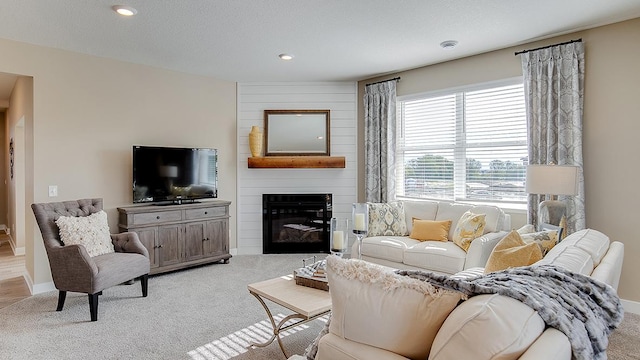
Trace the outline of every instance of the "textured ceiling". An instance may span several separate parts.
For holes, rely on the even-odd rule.
[[[330,81],[357,80],[463,57],[640,16],[640,0],[458,0],[186,0],[0,0],[0,38],[17,41],[239,82],[268,81]],[[118,15],[110,9],[117,3],[134,6],[139,11],[135,17],[127,18]],[[448,50],[440,48],[439,43],[452,38],[460,43],[456,48]],[[293,61],[285,62],[276,58],[279,53],[295,54]]]

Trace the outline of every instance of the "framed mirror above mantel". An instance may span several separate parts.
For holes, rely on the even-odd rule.
[[[248,168],[345,168],[345,157],[330,156],[330,110],[264,110],[264,157],[252,157],[248,159]]]
[[[330,110],[264,110],[265,156],[330,156]]]

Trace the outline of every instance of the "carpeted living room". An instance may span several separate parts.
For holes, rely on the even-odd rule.
[[[104,0],[33,3],[12,0],[0,6],[5,17],[0,22],[0,170],[5,182],[0,194],[0,357],[10,359],[124,358],[175,359],[422,359],[481,358],[634,359],[640,351],[640,292],[635,277],[640,246],[635,241],[636,170],[632,165],[636,149],[639,71],[640,4],[632,0],[550,2],[410,2],[365,1],[316,3],[282,0],[259,3],[216,0],[194,3],[132,1],[121,5]]]

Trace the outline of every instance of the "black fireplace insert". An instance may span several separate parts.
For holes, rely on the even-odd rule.
[[[313,253],[320,252],[329,253],[329,225],[332,214],[332,194],[263,194],[263,250],[264,254],[283,253]]]

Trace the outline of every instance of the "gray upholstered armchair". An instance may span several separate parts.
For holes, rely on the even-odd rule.
[[[59,229],[55,221],[61,216],[84,217],[101,211],[103,207],[103,199],[81,199],[83,200],[32,204],[31,206],[42,235],[48,257],[54,283],[59,292],[57,311],[62,310],[68,291],[88,294],[90,309],[91,321],[97,321],[98,297],[105,289],[140,277],[143,298],[147,296],[148,275],[150,270],[150,265],[148,251],[141,243],[136,233],[131,232],[127,233],[111,234],[111,240],[116,252],[90,257],[83,245],[64,245],[60,239]]]

